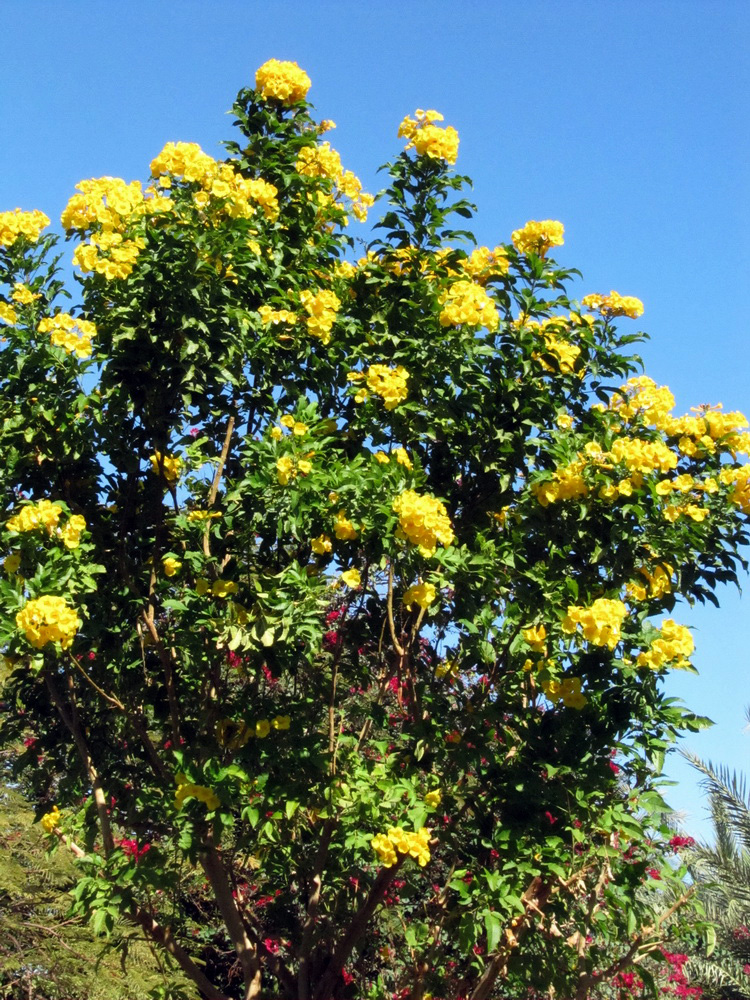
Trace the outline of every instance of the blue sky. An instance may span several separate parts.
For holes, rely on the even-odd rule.
[[[227,111],[238,88],[252,83],[255,69],[270,57],[296,60],[314,80],[309,96],[321,116],[337,121],[331,141],[370,191],[378,190],[377,166],[398,150],[397,124],[417,107],[439,109],[462,136],[457,169],[473,177],[479,211],[473,225],[480,242],[493,245],[529,219],[559,218],[566,226],[566,244],[555,257],[585,275],[575,293],[616,290],[642,298],[647,309],[639,325],[652,336],[642,351],[648,374],[673,389],[679,413],[698,403],[718,403],[750,414],[750,341],[748,336],[750,197],[747,120],[750,109],[750,5],[744,0],[589,0],[464,0],[400,0],[288,2],[165,0],[159,2],[3,0],[3,58],[0,62],[0,208],[41,208],[56,220],[79,179],[107,175],[144,179],[150,161],[168,140],[196,141],[214,155],[231,132]],[[685,742],[702,756],[748,771],[750,733],[743,733],[743,706],[750,702],[750,619],[748,599],[725,589],[721,609],[683,609],[674,616],[696,628],[698,677],[674,676],[667,689],[718,724]],[[678,783],[669,797],[691,832],[706,833],[702,798],[693,772],[677,760],[668,769]]]

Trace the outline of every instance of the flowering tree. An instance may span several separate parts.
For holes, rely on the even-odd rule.
[[[528,987],[584,996],[595,977],[629,975],[665,940],[661,886],[673,886],[675,913],[686,897],[655,787],[665,751],[680,731],[703,722],[664,694],[661,681],[669,669],[690,669],[692,637],[670,614],[678,598],[711,600],[716,582],[735,580],[750,507],[745,418],[714,407],[674,417],[672,395],[641,374],[626,348],[640,337],[617,329],[643,312],[639,300],[615,292],[569,298],[570,273],[549,256],[564,240],[560,222],[532,220],[492,250],[450,224],[473,213],[453,172],[459,136],[431,110],[405,118],[374,238],[356,264],[347,220],[364,220],[373,201],[322,135],[334,125],[314,122],[305,98],[311,81],[295,64],[269,61],[233,105],[239,136],[219,162],[193,144],[169,143],[152,162],[149,187],[112,178],[82,181],[61,217],[80,272],[80,305],[67,312],[45,215],[17,210],[0,214],[4,337],[0,354],[4,574],[0,587],[7,712],[2,728],[52,843],[76,853],[80,874],[73,906],[103,932],[124,915],[176,961],[204,998],[485,997]]]

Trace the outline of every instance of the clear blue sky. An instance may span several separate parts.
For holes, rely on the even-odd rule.
[[[493,246],[529,219],[558,218],[566,225],[566,244],[556,257],[585,274],[577,294],[614,289],[641,297],[647,309],[641,323],[653,339],[642,349],[648,374],[673,389],[679,413],[706,401],[750,413],[750,267],[750,174],[748,148],[750,4],[745,0],[517,0],[370,0],[259,3],[252,0],[126,0],[68,1],[2,0],[3,52],[0,68],[0,208],[41,208],[56,220],[79,179],[107,175],[144,179],[150,160],[168,140],[196,141],[214,155],[231,129],[225,113],[239,87],[252,83],[255,69],[269,57],[296,60],[314,80],[310,96],[320,115],[338,122],[331,141],[372,192],[379,188],[375,168],[400,148],[398,122],[417,107],[439,109],[462,136],[457,169],[474,177],[478,239]],[[669,690],[718,723],[714,729],[685,741],[703,756],[749,771],[750,734],[743,734],[743,706],[750,701],[750,605],[728,590],[721,594],[722,609],[684,609],[674,617],[695,626],[700,676],[670,679]],[[678,782],[670,800],[688,813],[688,830],[705,832],[702,799],[693,773],[677,761],[669,769]]]

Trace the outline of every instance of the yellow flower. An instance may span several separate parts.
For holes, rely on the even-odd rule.
[[[281,439],[283,435],[281,428],[277,426],[273,426],[270,431],[270,436],[272,440],[277,441]]]
[[[54,346],[61,347],[69,354],[73,353],[81,359],[89,358],[93,352],[92,339],[96,334],[96,325],[92,322],[73,317],[67,313],[61,312],[52,317],[45,317],[39,323],[37,329],[39,333],[50,333],[50,343]]]
[[[261,739],[267,737],[270,732],[271,725],[267,719],[256,721],[255,732],[256,737],[261,738]]]
[[[204,803],[209,812],[214,811],[219,807],[220,801],[216,794],[210,788],[189,782],[184,774],[177,774],[177,790],[175,796],[175,809],[179,812],[187,798],[194,798]]]
[[[434,159],[443,159],[452,164],[456,163],[459,141],[458,132],[452,127],[439,127],[433,123],[444,120],[443,115],[433,110],[424,111],[417,108],[414,119],[408,116],[402,121],[397,136],[408,138],[408,142],[405,149],[414,148],[419,155],[426,155]]]
[[[212,512],[207,510],[195,509],[191,509],[187,515],[188,522],[197,522],[219,518],[222,516],[220,512]]]
[[[302,475],[309,475],[312,470],[312,464],[309,460],[305,459],[300,459],[297,464],[297,468]]]
[[[563,245],[564,228],[562,223],[553,220],[535,221],[531,220],[521,229],[512,232],[512,241],[517,251],[523,254],[533,253],[540,257],[544,257],[550,248]]]
[[[425,609],[429,607],[435,601],[437,592],[434,584],[420,582],[409,587],[405,592],[403,596],[403,604],[409,609],[415,602],[420,608]]]
[[[442,800],[442,795],[440,790],[436,789],[427,793],[424,798],[425,803],[431,808],[437,808],[440,804]]]
[[[322,290],[315,292],[304,290],[300,293],[300,302],[308,315],[305,321],[310,335],[319,338],[324,345],[329,344],[331,337],[331,330],[341,305],[340,299],[330,290]]]
[[[12,326],[16,324],[18,320],[17,314],[14,308],[10,304],[0,301],[0,321]]]
[[[547,636],[546,628],[544,624],[539,624],[538,626],[534,626],[522,629],[521,634],[523,638],[534,651],[543,653],[547,650],[545,641]]]
[[[560,681],[553,679],[542,683],[542,689],[546,697],[553,701],[562,700],[565,707],[580,709],[584,707],[588,699],[581,693],[581,678],[575,677],[568,677]]]
[[[411,471],[413,467],[412,462],[407,452],[403,447],[395,449],[394,453],[397,463],[404,466],[407,470]]]
[[[281,425],[286,427],[289,429],[293,428],[295,424],[295,418],[289,414],[284,414],[280,419]]]
[[[31,212],[24,212],[17,208],[11,211],[0,212],[0,247],[9,247],[18,239],[22,237],[31,242],[37,242],[42,230],[50,224],[50,219],[38,209]]]
[[[198,578],[196,581],[195,588],[196,592],[199,596],[203,596],[208,593],[211,588],[209,581],[203,578]]]
[[[644,308],[643,303],[634,296],[622,296],[617,292],[613,290],[606,296],[595,294],[587,295],[582,299],[582,303],[589,308],[595,309],[607,317],[624,316],[631,318],[638,318],[643,314]]]
[[[178,573],[182,566],[182,562],[173,557],[166,557],[162,559],[162,564],[164,572],[167,577],[173,577]]]
[[[287,455],[283,455],[276,461],[277,479],[278,483],[283,486],[287,485],[291,479],[296,477],[296,471],[294,459]]]
[[[6,573],[13,574],[17,572],[20,566],[21,558],[18,553],[13,553],[4,558],[3,567]]]
[[[280,715],[273,719],[271,724],[273,728],[280,731],[287,730],[290,728],[291,717],[288,715]]]
[[[568,634],[577,634],[578,627],[582,628],[583,638],[596,645],[606,646],[612,651],[621,639],[621,626],[628,613],[626,606],[621,601],[601,598],[594,601],[590,607],[568,606],[566,615],[561,624],[562,631]]]
[[[573,419],[571,415],[567,413],[562,413],[557,415],[556,422],[557,426],[561,429],[569,429],[572,427]]]
[[[59,519],[62,514],[62,508],[46,499],[42,499],[36,504],[27,504],[15,515],[6,522],[6,530],[20,533],[43,529],[50,535],[57,529]]]
[[[176,484],[179,478],[182,465],[182,460],[180,457],[166,454],[164,455],[157,451],[150,458],[153,473],[161,475],[168,484],[172,485]]]
[[[58,529],[64,545],[71,550],[79,546],[81,533],[86,529],[86,520],[80,515],[72,515],[69,519],[66,525],[62,529]]]
[[[23,631],[28,642],[35,648],[40,649],[50,642],[59,642],[63,649],[69,649],[81,623],[76,612],[62,597],[46,595],[29,601],[16,615],[16,624]]]
[[[361,584],[361,576],[359,571],[355,568],[346,571],[342,573],[340,579],[349,587],[353,589],[359,588]]]
[[[300,68],[296,62],[270,59],[256,71],[255,86],[265,100],[274,100],[286,105],[290,105],[305,99],[311,85],[311,81],[308,75]]]
[[[21,305],[26,305],[30,304],[35,300],[41,297],[41,293],[34,293],[24,284],[16,282],[13,287],[13,291],[11,295],[12,300]]]
[[[233,581],[217,580],[212,583],[211,592],[214,597],[224,598],[237,592],[237,584]]]
[[[382,451],[378,451],[373,454],[378,463],[383,464],[390,464],[390,459],[388,454]]]
[[[332,550],[332,541],[329,536],[322,534],[311,541],[311,548],[314,554],[322,556],[331,552]]]
[[[433,556],[439,543],[445,546],[451,545],[455,538],[445,505],[432,496],[422,496],[411,490],[403,491],[393,502],[392,508],[399,517],[399,528],[401,535],[418,547],[420,554],[427,558]]]
[[[491,332],[497,329],[499,322],[499,316],[496,305],[483,288],[471,281],[462,279],[453,283],[440,297],[439,302],[443,306],[439,319],[442,326],[457,326],[464,325],[485,327]]]
[[[43,815],[40,820],[42,826],[46,833],[52,834],[59,825],[62,815],[57,805],[54,805],[51,811]]]
[[[408,396],[407,382],[410,376],[406,369],[400,365],[394,368],[379,364],[369,366],[366,373],[350,372],[347,377],[351,382],[364,378],[366,382],[367,389],[360,389],[355,398],[356,402],[363,402],[367,397],[368,391],[383,398],[386,410],[392,410]]]
[[[354,526],[353,522],[346,517],[344,511],[340,510],[336,516],[334,524],[334,533],[337,539],[349,541],[356,539],[358,534],[357,530]]]

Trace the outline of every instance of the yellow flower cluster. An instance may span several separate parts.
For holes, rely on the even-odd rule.
[[[41,298],[41,293],[35,293],[23,283],[16,282],[13,287],[13,291],[10,298],[15,302],[21,305],[28,305],[37,299]]]
[[[544,257],[550,248],[563,245],[564,241],[564,227],[561,222],[552,220],[535,221],[530,219],[521,229],[513,231],[511,238],[518,253],[527,254],[533,253],[540,257]]]
[[[594,644],[607,647],[612,651],[621,639],[621,626],[628,613],[625,604],[618,600],[601,598],[594,601],[590,607],[568,606],[566,615],[561,624],[562,631],[568,634],[576,634],[580,625],[584,639]]]
[[[622,395],[615,395],[609,407],[625,420],[631,421],[639,417],[647,424],[661,427],[675,405],[675,398],[667,386],[658,386],[650,377],[644,375],[629,379],[621,388]]]
[[[492,250],[485,246],[475,248],[469,256],[461,265],[462,270],[477,284],[484,285],[493,277],[507,274],[509,267],[507,252],[503,246],[499,245]]]
[[[175,796],[175,808],[177,811],[181,810],[184,803],[187,798],[194,798],[202,802],[206,805],[208,811],[214,811],[219,807],[220,801],[213,790],[207,787],[189,782],[187,778],[183,773],[179,773],[176,779],[178,787]]]
[[[435,553],[438,542],[445,546],[451,545],[455,537],[447,511],[443,503],[430,495],[422,496],[410,489],[401,493],[393,502],[392,508],[399,517],[398,535],[405,538],[418,547],[420,554],[425,557],[432,557]]]
[[[331,330],[341,305],[340,299],[330,290],[322,290],[315,292],[304,290],[300,294],[300,301],[307,314],[305,322],[310,335],[319,338],[324,345],[329,344],[331,337]]]
[[[166,454],[162,455],[158,450],[149,459],[152,466],[152,470],[156,475],[160,475],[170,485],[176,484],[180,476],[182,465],[182,459],[178,456]]]
[[[172,577],[176,575],[180,570],[182,566],[182,562],[174,557],[164,557],[162,560],[162,566],[165,576]]]
[[[416,603],[421,609],[426,609],[435,602],[437,593],[436,588],[433,584],[421,581],[416,584],[412,585],[404,592],[403,599],[403,604],[410,609]]]
[[[688,627],[677,624],[673,619],[666,619],[659,628],[661,634],[659,638],[654,640],[648,650],[640,653],[637,659],[638,666],[645,666],[655,671],[665,666],[670,666],[676,669],[685,669],[690,667],[689,658],[695,650],[694,641]]]
[[[337,539],[349,541],[356,539],[358,532],[351,520],[346,517],[344,510],[339,510],[335,517],[334,526],[334,532]]]
[[[723,468],[718,476],[723,484],[731,487],[728,498],[733,503],[744,513],[750,515],[750,465],[747,464],[739,468]]]
[[[261,719],[250,725],[242,721],[238,722],[228,718],[223,719],[218,723],[216,732],[218,743],[231,749],[237,749],[245,745],[250,738],[265,739],[273,729],[277,731],[284,731],[290,728],[291,719],[289,715],[278,715],[270,722],[266,719]]]
[[[196,522],[220,518],[222,516],[220,512],[197,509],[191,509],[187,514],[187,518],[188,522]]]
[[[523,320],[523,326],[539,334],[544,339],[545,352],[552,355],[557,359],[560,371],[567,374],[574,373],[576,362],[581,353],[580,348],[559,336],[557,331],[566,326],[560,317],[551,317],[539,323],[533,320]],[[539,353],[534,352],[532,357],[540,362],[545,369],[554,373],[555,369]]]
[[[351,202],[351,209],[359,221],[366,221],[368,208],[374,203],[374,197],[363,192],[362,184],[353,172],[344,170],[340,158],[340,154],[326,142],[321,144],[303,147],[298,156],[296,168],[299,173],[305,176],[330,180],[336,185],[337,194],[346,196]]]
[[[46,595],[29,601],[16,615],[16,624],[24,633],[30,644],[39,650],[49,642],[60,642],[63,649],[69,648],[81,623],[74,609],[61,597]]]
[[[332,553],[332,539],[324,533],[311,540],[311,549],[314,554],[322,556]]]
[[[62,818],[62,814],[57,805],[54,805],[51,811],[43,815],[40,820],[42,827],[47,834],[52,834],[59,825]]]
[[[8,303],[0,301],[0,321],[12,326],[16,324],[18,318],[15,309]]]
[[[44,529],[51,535],[58,526],[59,520],[62,514],[62,508],[48,500],[43,499],[34,504],[27,504],[16,514],[9,519],[6,524],[6,530],[21,533]]]
[[[255,85],[261,96],[267,100],[274,100],[286,105],[290,105],[304,100],[311,86],[311,80],[304,70],[300,68],[296,62],[271,59],[256,70]]]
[[[614,462],[625,464],[631,472],[639,472],[645,474],[657,470],[664,473],[676,467],[678,459],[676,454],[661,441],[647,441],[630,437],[619,437],[613,443],[609,454]]]
[[[134,240],[124,239],[120,233],[104,231],[91,236],[89,242],[79,245],[74,252],[72,262],[84,273],[97,273],[103,275],[107,280],[124,279],[132,272],[141,249],[146,245],[141,238]]]
[[[639,582],[629,582],[625,587],[625,596],[634,601],[644,601],[648,598],[656,599],[672,592],[672,579],[674,572],[673,567],[668,564],[657,565],[652,571],[646,566],[639,567],[638,571],[645,580],[646,584]]]
[[[366,373],[358,372],[349,372],[346,378],[350,381],[358,381],[365,380],[365,385],[360,388],[355,397],[355,402],[360,403],[367,399],[370,392],[379,396],[384,400],[386,410],[392,410],[408,396],[407,381],[410,377],[407,370],[400,365],[394,368],[381,364],[370,365]]]
[[[50,224],[50,219],[41,211],[24,212],[17,208],[12,211],[0,212],[0,246],[9,247],[21,236],[31,242],[37,242],[42,230]]]
[[[296,459],[288,455],[284,455],[279,458],[276,463],[277,479],[280,485],[285,486],[292,480],[296,478],[298,474],[307,475],[312,471],[312,464],[307,458]]]
[[[522,637],[532,650],[546,655],[547,648],[546,644],[547,632],[546,628],[544,624],[539,624],[538,626],[534,626],[522,629],[521,632]]]
[[[581,690],[581,677],[565,677],[562,681],[554,679],[542,682],[542,689],[546,697],[551,701],[555,702],[561,700],[565,707],[580,709],[586,705],[588,700]]]
[[[499,317],[495,303],[481,286],[469,280],[459,280],[451,285],[440,297],[440,303],[443,307],[439,318],[442,326],[458,326],[464,324],[475,326],[483,326],[492,332],[498,328]]]
[[[236,171],[231,163],[220,163],[207,154],[195,143],[174,143],[170,142],[150,164],[152,176],[157,177],[161,185],[169,184],[171,176],[181,177],[185,182],[200,184],[202,190],[195,193],[192,200],[199,210],[207,209],[211,198],[221,201],[221,212],[233,218],[250,218],[255,215],[257,204],[261,207],[266,217],[273,222],[279,215],[278,188],[261,178],[246,178]]]
[[[72,515],[62,529],[57,529],[65,547],[72,549],[77,548],[80,542],[81,535],[86,528],[86,522],[84,517],[80,515]]]
[[[96,327],[93,322],[73,317],[67,313],[58,313],[52,317],[47,317],[41,320],[38,326],[38,333],[50,333],[50,342],[53,346],[62,347],[68,354],[74,354],[81,359],[85,359],[91,356],[93,350],[92,339],[96,334]]]
[[[336,181],[341,177],[343,170],[340,155],[336,150],[331,148],[330,143],[325,142],[321,144],[303,147],[300,151],[296,164],[296,169],[300,174],[314,178],[324,178]]]
[[[297,322],[297,317],[295,313],[285,309],[274,310],[269,305],[263,305],[258,308],[258,312],[262,323],[265,325],[277,325],[281,323],[293,325]]]
[[[69,233],[73,231],[86,232],[95,224],[99,224],[104,231],[110,233],[124,229],[143,204],[144,196],[140,182],[134,181],[128,184],[123,179],[106,176],[101,178],[85,180],[76,185],[76,189],[79,193],[71,197],[61,216],[61,222],[65,230]]]
[[[577,498],[588,494],[589,488],[582,475],[586,465],[585,460],[579,459],[563,467],[556,469],[553,475],[553,479],[532,484],[531,489],[538,502],[545,507],[552,503]]]
[[[372,838],[371,845],[385,867],[392,867],[397,863],[399,855],[413,857],[423,868],[430,860],[430,831],[425,827],[414,833],[405,831],[399,827],[390,827],[386,834],[379,834]]]
[[[291,430],[294,436],[301,437],[305,436],[309,430],[308,425],[303,422],[297,420],[290,414],[285,414],[280,419],[280,424],[290,430]]]
[[[238,587],[235,581],[218,579],[211,583],[204,578],[198,578],[196,581],[195,589],[198,596],[203,596],[209,593],[214,597],[225,598],[237,592]]]
[[[585,296],[582,300],[583,305],[595,310],[608,317],[624,316],[635,319],[643,315],[644,309],[642,301],[632,296],[622,296],[617,292],[612,290],[609,295],[592,294]]]
[[[417,109],[414,118],[408,116],[403,119],[398,131],[398,137],[404,137],[409,140],[405,149],[414,148],[419,155],[426,155],[434,159],[443,159],[449,163],[454,164],[457,158],[459,142],[458,132],[451,126],[441,128],[434,123],[445,119],[438,111]]]

